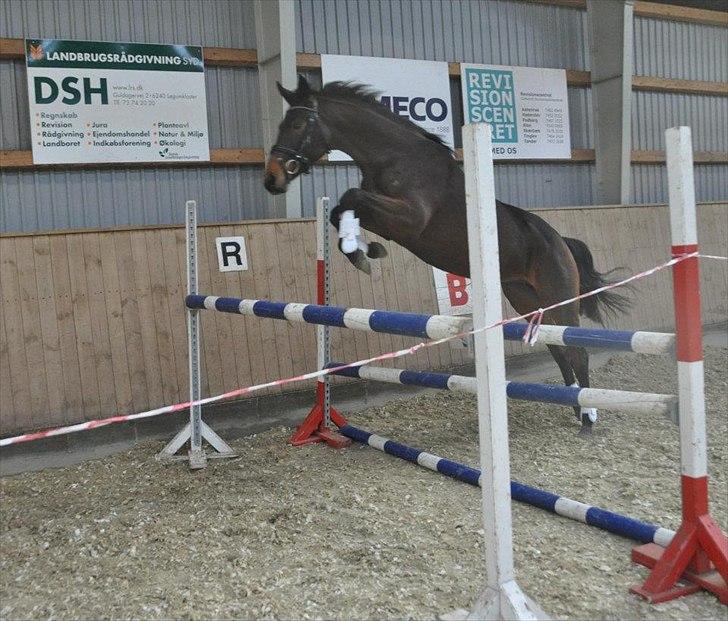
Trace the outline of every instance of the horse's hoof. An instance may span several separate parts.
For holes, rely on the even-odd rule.
[[[592,425],[582,425],[578,433],[579,436],[584,437],[592,437],[593,433],[593,430]]]
[[[368,244],[367,257],[374,259],[378,259],[386,257],[388,253],[385,247],[381,244],[377,242],[371,242]]]
[[[345,255],[351,263],[358,269],[363,272],[370,276],[371,272],[371,266],[365,254],[361,250],[357,250],[353,252]]]

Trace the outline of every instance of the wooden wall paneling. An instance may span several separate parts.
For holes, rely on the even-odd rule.
[[[0,299],[0,431],[4,434],[10,430],[18,427],[17,415],[20,410],[15,404],[13,392],[13,379],[11,370],[10,349],[5,326],[5,304]],[[60,408],[56,413],[57,414],[61,412]]]
[[[37,289],[32,238],[28,237],[15,239],[15,246],[23,332],[30,375],[29,376],[31,403],[33,420],[41,420],[47,414],[49,407],[45,361],[43,353],[40,323],[39,303]]]
[[[228,323],[230,334],[229,347],[234,364],[235,376],[234,384],[227,389],[249,386],[251,382],[251,366],[245,327],[245,318],[241,316],[234,316],[230,315]],[[232,272],[222,273],[218,271],[220,284],[216,294],[229,297],[246,297],[241,295],[240,272]],[[219,236],[230,236],[241,235],[240,227],[228,226],[220,226],[218,232]]]
[[[416,266],[412,273],[417,275],[417,280],[413,279],[412,285],[416,287],[417,296],[416,301],[417,306],[415,312],[429,314],[437,314],[438,310],[434,290],[434,277],[432,273],[432,268],[413,255],[412,256]],[[449,367],[455,364],[453,360],[453,350],[450,343],[436,346],[427,349],[429,364],[437,364],[437,368],[444,368]]]
[[[152,298],[152,289],[149,262],[151,258],[147,249],[146,238],[147,230],[129,231],[129,249],[130,253],[128,258],[130,270],[121,277],[126,279],[126,285],[122,284],[123,289],[127,289],[134,301],[133,309],[137,311],[134,321],[140,333],[147,390],[147,403],[156,405],[162,403],[164,399],[163,382],[163,371],[165,367],[160,356],[160,343],[154,305]]]
[[[224,329],[222,324],[231,320],[226,314],[215,312],[201,311],[202,339],[205,366],[202,370],[203,376],[207,378],[208,388],[207,396],[218,394],[225,390],[224,370],[225,358],[231,343],[220,336]],[[204,295],[218,294],[214,291],[215,280],[213,270],[217,270],[217,260],[215,252],[214,241],[215,234],[214,227],[204,226],[198,228],[198,270],[199,292]]]
[[[116,397],[114,372],[108,322],[107,318],[106,299],[101,260],[101,251],[98,232],[78,235],[84,259],[88,303],[90,314],[93,345],[97,367],[97,374],[99,389],[99,408],[102,413],[111,412],[120,412]]]
[[[292,240],[289,223],[277,222],[271,227],[275,238],[278,260],[277,267],[279,271],[279,299],[288,302],[301,302],[296,284],[296,274],[300,269],[298,263],[299,257],[295,262],[292,252]],[[305,372],[307,363],[304,345],[303,332],[304,324],[288,322],[286,324],[291,349],[290,356],[292,370],[291,375],[296,375]],[[301,385],[297,383],[296,388],[301,389]]]
[[[28,413],[32,411],[30,388],[28,380],[30,371],[28,363],[22,324],[22,313],[15,252],[15,239],[2,239],[0,243],[0,277],[4,315],[5,335],[8,351],[8,358],[10,369],[12,400],[13,409],[3,415],[3,427],[13,428],[24,423],[30,425]],[[3,402],[3,411],[7,406]]]
[[[219,344],[219,352],[221,367],[222,391],[227,391],[238,387],[237,356],[237,346],[233,339],[233,323],[237,322],[240,317],[236,315],[221,313],[214,313],[216,317],[216,332]],[[216,243],[215,238],[222,235],[220,227],[216,226],[204,228],[208,255],[209,285],[206,291],[219,296],[224,296],[227,288],[226,275],[219,271],[216,250]]]
[[[47,414],[50,424],[62,424],[64,420],[63,412],[67,410],[64,388],[63,371],[63,361],[61,356],[59,340],[52,267],[50,257],[50,244],[47,236],[41,235],[33,238],[34,266],[38,291],[38,307],[40,318],[41,339],[47,379],[48,399],[49,410]]]
[[[302,233],[305,227],[295,223],[287,223],[291,254],[293,259],[294,287],[295,301],[302,303],[316,303],[315,290],[312,294],[309,288],[310,284],[316,275],[316,263],[308,261]],[[304,371],[315,368],[317,363],[316,330],[311,326],[299,325],[302,342]],[[315,382],[309,383],[312,387]]]
[[[390,241],[383,244],[387,247],[388,254],[382,267],[382,277],[384,289],[386,305],[383,307],[387,310],[396,311],[402,310],[402,297],[400,297],[400,290],[402,286],[398,279],[402,272],[401,253],[400,247]],[[407,341],[404,337],[397,335],[391,335],[391,351],[400,350],[407,346]],[[400,366],[401,361],[397,359],[385,362],[383,366],[395,367]]]
[[[53,288],[56,293],[56,311],[58,315],[58,336],[61,348],[61,358],[63,362],[63,382],[67,408],[65,422],[84,420],[87,416],[84,409],[83,386],[81,379],[81,373],[76,332],[68,257],[69,252],[65,235],[50,236],[51,260],[53,271]],[[120,337],[124,337],[124,331],[120,329]]]
[[[184,258],[186,251],[184,229],[180,228],[172,228],[159,230],[163,256],[164,277],[166,284],[166,296],[168,301],[170,317],[170,331],[172,340],[174,359],[172,368],[177,378],[177,395],[174,402],[188,401],[189,395],[186,317],[184,302],[186,291],[186,262]]]
[[[728,289],[728,267],[724,261],[712,259],[702,259],[700,263],[702,291],[706,291],[703,313],[707,320],[712,322],[723,321],[728,313],[728,297],[725,293]],[[700,206],[698,211],[699,239],[701,250],[704,254],[720,255],[725,256],[728,245],[728,209],[715,205]]]
[[[251,353],[261,361],[264,370],[263,381],[268,381],[278,378],[283,377],[278,358],[277,341],[279,337],[274,325],[279,321],[268,319],[253,319],[255,328],[261,332],[261,350]],[[250,298],[261,299],[270,299],[270,286],[268,280],[266,262],[265,240],[262,233],[263,225],[251,227],[250,242],[250,255],[249,259],[254,277],[254,294]],[[278,391],[272,389],[268,389],[267,393]]]
[[[387,266],[392,264],[389,256],[373,261],[373,268],[371,278],[371,289],[372,293],[371,300],[371,308],[385,310],[390,310],[387,299],[385,289],[385,275],[391,274],[391,269],[387,271]],[[398,348],[391,334],[382,334],[379,341],[380,353],[393,351]],[[369,241],[374,241],[388,247],[387,242],[381,238],[372,234]]]
[[[141,411],[147,408],[149,403],[148,372],[147,367],[153,365],[152,361],[147,361],[147,357],[151,343],[144,344],[145,333],[142,329],[139,313],[139,308],[134,271],[134,263],[131,244],[131,232],[126,231],[114,235],[114,248],[119,285],[119,291],[121,303],[121,313],[126,341],[127,360],[130,374],[133,407],[134,411]]]
[[[260,324],[262,320],[252,317],[246,317],[240,316],[237,328],[243,333],[241,337],[245,342],[242,351],[246,353],[250,376],[249,383],[254,384],[263,383],[269,379],[266,373],[265,360],[263,354],[263,346],[262,333]],[[246,238],[249,266],[247,271],[238,272],[239,297],[246,299],[256,298],[254,271],[255,266],[253,262],[258,259],[253,254],[253,248],[251,244],[256,226],[242,226],[241,232]]]
[[[373,260],[371,263],[371,274],[367,275],[351,266],[349,266],[352,271],[356,272],[361,290],[361,295],[360,306],[363,308],[376,309],[374,290],[376,273],[381,273],[381,260]],[[388,351],[386,348],[386,335],[381,333],[369,332],[365,332],[369,355],[384,353]],[[372,236],[367,234],[367,239],[371,242]]]
[[[399,255],[399,266],[395,272],[398,294],[402,296],[398,305],[400,310],[408,312],[418,312],[417,308],[419,304],[417,288],[411,277],[415,272],[415,261],[412,254],[406,249],[398,247]],[[395,366],[419,369],[426,367],[435,368],[439,365],[439,355],[429,348],[396,360]],[[405,337],[405,348],[417,343],[419,339]]]
[[[670,258],[670,234],[669,219],[667,209],[654,208],[634,209],[636,224],[641,227],[643,240],[642,245],[648,258],[639,269],[644,269],[663,262]],[[643,311],[638,328],[673,324],[673,310],[672,287],[670,271],[668,270],[645,279],[654,281],[647,286],[656,293],[648,303],[642,305]],[[650,306],[656,306],[660,309],[659,313],[650,312]],[[655,240],[664,240],[663,244],[655,243]]]
[[[408,250],[402,249],[400,254],[402,269],[397,271],[396,275],[397,283],[402,287],[398,290],[405,292],[404,310],[415,313],[420,312],[419,283],[416,282],[417,266],[418,259]],[[439,352],[434,348],[427,348],[399,359],[397,365],[419,370],[425,366],[431,368],[438,368],[440,364]],[[410,346],[415,344],[421,339],[407,338],[405,343]]]
[[[402,251],[401,247],[390,241],[385,243],[388,253],[386,268],[381,277],[385,280],[385,290],[387,301],[387,310],[400,311],[404,309],[407,303],[406,298],[407,290],[404,282],[400,279],[404,269],[403,264]],[[409,340],[405,337],[397,335],[392,335],[393,348],[398,350],[409,346]],[[398,367],[402,366],[402,359],[395,359],[390,361],[386,361],[385,366]]]
[[[352,267],[339,251],[335,237],[332,237],[331,260],[331,305],[342,307],[352,307],[352,295],[347,280],[348,268]],[[354,331],[334,328],[330,330],[332,359],[338,362],[351,362],[357,360],[357,349]],[[306,262],[312,261],[315,266],[316,247],[315,224],[310,230],[310,240],[306,247],[312,248],[313,254]]]
[[[284,291],[282,285],[281,271],[274,226],[266,225],[257,234],[262,237],[264,253],[263,258],[264,273],[267,280],[267,294],[266,299],[277,301],[292,301],[284,299]],[[277,353],[279,373],[270,377],[271,380],[290,377],[294,374],[291,358],[292,354],[292,347],[289,324],[279,320],[269,320],[263,319],[263,321],[272,322],[274,328],[275,340],[272,346]]]
[[[295,269],[295,294],[297,302],[306,303],[316,303],[315,293],[310,291],[309,286],[316,274],[316,261],[310,263],[306,262],[305,269]],[[316,330],[312,326],[301,325],[301,335],[304,351],[304,360],[307,369],[316,367],[317,359]],[[291,241],[291,251],[295,267],[307,260],[307,255],[302,234],[304,227],[289,222],[289,233]],[[316,382],[311,382],[309,386],[314,386]]]
[[[343,277],[342,293],[345,292],[345,297],[342,306],[349,307],[362,307],[361,300],[361,288],[357,271],[338,249],[336,244],[332,244],[332,257],[339,258],[340,273]],[[339,329],[342,333],[342,339],[353,347],[345,361],[352,362],[361,359],[366,358],[369,351],[366,332],[355,330]]]
[[[146,249],[154,323],[156,330],[159,362],[161,369],[161,385],[163,397],[163,404],[176,403],[180,392],[177,375],[171,372],[175,367],[175,354],[172,327],[172,316],[170,308],[168,287],[170,283],[166,277],[164,265],[166,261],[161,240],[163,230],[153,230],[145,232]]]
[[[118,268],[116,260],[115,237],[120,233],[105,232],[99,234],[99,243],[102,250],[100,257],[106,307],[106,319],[108,324],[110,345],[114,378],[114,387],[118,410],[122,412],[130,412],[134,410],[134,403],[131,385],[132,381],[127,350],[128,342],[125,331],[121,295],[121,288],[118,275]],[[56,286],[56,300],[58,300],[58,290]],[[64,376],[67,368],[64,363]]]

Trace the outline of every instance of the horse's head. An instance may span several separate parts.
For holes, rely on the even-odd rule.
[[[266,165],[264,185],[269,192],[276,194],[285,192],[289,182],[300,174],[309,172],[310,165],[326,153],[329,149],[318,114],[318,103],[306,79],[299,75],[298,88],[294,91],[288,90],[277,83],[279,91],[290,107],[280,125],[276,142],[272,148]]]

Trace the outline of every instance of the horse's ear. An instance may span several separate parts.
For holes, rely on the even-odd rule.
[[[298,97],[296,91],[292,91],[287,89],[280,84],[280,82],[276,82],[277,88],[279,92],[286,102],[290,105],[294,105]]]
[[[298,83],[296,92],[299,98],[303,100],[309,97],[311,93],[311,88],[307,80],[304,75],[300,74],[298,76]]]

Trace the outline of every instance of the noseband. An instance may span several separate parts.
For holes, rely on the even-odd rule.
[[[308,111],[306,124],[301,141],[297,149],[292,148],[276,144],[271,148],[271,155],[282,155],[279,159],[283,164],[283,168],[287,177],[292,177],[300,173],[305,174],[309,172],[311,163],[308,158],[304,154],[305,149],[309,146],[313,137],[315,125],[319,118],[318,111],[316,107],[311,108],[302,106],[292,106],[289,110],[299,109]]]

